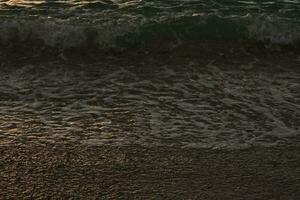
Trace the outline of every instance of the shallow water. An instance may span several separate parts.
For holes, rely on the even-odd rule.
[[[295,143],[299,142],[300,132],[300,71],[299,43],[300,39],[300,1],[295,1],[206,1],[188,0],[166,1],[119,0],[113,1],[23,1],[12,0],[0,2],[0,145],[21,144],[57,145],[62,144],[95,145],[127,145],[136,144],[144,146],[173,146],[187,148],[243,148],[257,145],[268,146]]]
[[[0,121],[1,145],[30,143],[54,145],[61,144],[98,145],[119,145],[138,144],[144,146],[167,146],[213,148],[241,148],[257,145],[268,146],[293,143],[297,142],[299,137],[300,101],[300,72],[295,68],[283,66],[274,61],[253,60],[249,62],[237,61],[222,66],[218,63],[209,63],[205,64],[194,62],[179,64],[139,63],[132,65],[119,66],[102,63],[84,64],[80,66],[70,66],[57,62],[34,65],[27,65],[15,70],[1,72],[1,93],[0,108],[1,116]],[[297,65],[297,61],[288,63]]]

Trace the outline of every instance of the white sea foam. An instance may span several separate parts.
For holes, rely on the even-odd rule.
[[[281,66],[279,71],[268,72],[242,69],[223,70],[217,65],[202,66],[197,63],[175,67],[171,65],[165,65],[156,70],[148,71],[147,76],[141,68],[150,68],[155,66],[151,65],[130,66],[130,70],[118,67],[114,69],[109,67],[104,70],[103,63],[93,64],[94,70],[69,70],[63,67],[63,63],[48,63],[41,66],[23,66],[21,70],[8,73],[0,70],[0,129],[1,145],[30,143],[37,144],[50,144],[73,143],[96,146],[107,145],[125,145],[132,144],[146,146],[173,146],[185,148],[247,148],[254,145],[269,146],[298,142],[293,140],[300,137],[299,127],[299,119],[300,113],[299,100],[299,71],[290,69],[285,66]],[[272,60],[269,67],[274,65]],[[58,70],[57,65],[62,66]]]

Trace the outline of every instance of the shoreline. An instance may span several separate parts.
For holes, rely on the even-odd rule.
[[[1,160],[0,165],[0,197],[4,199],[109,199],[297,199],[300,195],[300,145],[295,146],[257,147],[241,150],[216,150],[194,149],[183,149],[167,147],[147,148],[136,146],[115,147],[113,146],[93,147],[64,146],[56,148],[29,146],[20,146],[0,147]]]

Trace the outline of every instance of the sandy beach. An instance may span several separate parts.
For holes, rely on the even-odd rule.
[[[0,168],[0,195],[2,199],[250,199],[284,199],[289,200],[298,199],[300,195],[300,146],[286,146],[270,148],[256,147],[243,150],[217,150],[162,148],[143,148],[138,146],[118,147],[107,146],[103,147],[85,147],[68,146],[52,148],[48,147],[26,146],[12,146],[8,147],[1,147],[0,151],[1,157]]]

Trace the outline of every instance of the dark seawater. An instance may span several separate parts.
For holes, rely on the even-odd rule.
[[[202,39],[207,40],[225,39],[234,41],[261,42],[266,46],[275,45],[288,45],[299,48],[300,1],[296,0],[266,1],[225,1],[213,0],[209,1],[191,0],[137,0],[129,1],[125,0],[83,1],[76,0],[72,1],[30,1],[14,0],[8,1],[2,0],[0,4],[0,40],[1,44],[6,45],[25,43],[33,43],[62,50],[70,48],[76,48],[85,46],[97,48],[125,48],[131,45],[150,42],[154,39],[168,38],[177,42],[184,42],[188,40]]]
[[[261,1],[179,0],[133,0],[57,1],[1,0],[0,5],[0,145],[21,144],[55,145],[64,144],[89,145],[113,145],[172,146],[188,148],[243,148],[257,145],[268,146],[296,143],[300,142],[300,0]]]

